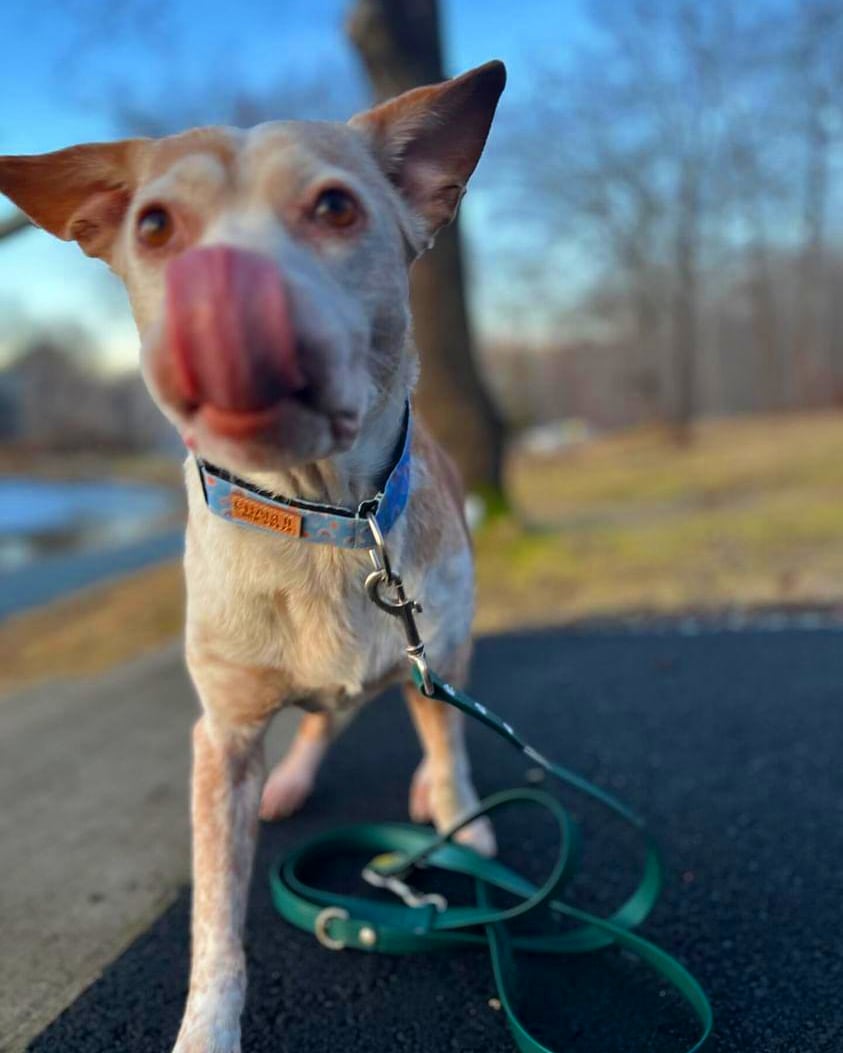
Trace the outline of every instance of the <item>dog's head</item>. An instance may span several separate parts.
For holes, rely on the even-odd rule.
[[[479,159],[505,79],[504,65],[495,61],[442,84],[416,89],[355,117],[347,124],[278,121],[250,129],[204,128],[165,138],[82,145],[45,155],[0,158],[0,188],[39,226],[106,261],[125,282],[142,341],[142,366],[151,394],[199,455],[236,471],[282,468],[327,457],[353,446],[367,413],[388,398],[404,398],[411,376],[406,348],[409,322],[408,266],[454,216],[467,181]]]

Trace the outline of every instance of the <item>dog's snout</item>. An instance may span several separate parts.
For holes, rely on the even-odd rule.
[[[165,341],[185,404],[195,408],[207,408],[228,413],[248,413],[262,410],[304,387],[286,289],[278,266],[267,256],[223,245],[194,248],[171,260],[166,273]]]

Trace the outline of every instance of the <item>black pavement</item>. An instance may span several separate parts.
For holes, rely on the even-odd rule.
[[[550,632],[481,640],[475,664],[473,691],[516,725],[538,748],[616,792],[649,818],[665,850],[669,871],[666,893],[644,932],[685,961],[708,991],[716,1014],[716,1033],[708,1048],[719,1053],[818,1053],[843,1049],[843,767],[843,636],[838,631],[774,632]],[[400,958],[329,952],[273,914],[265,876],[271,859],[301,837],[350,820],[404,819],[407,783],[419,753],[398,696],[390,694],[368,708],[330,755],[316,793],[300,817],[263,830],[248,923],[250,987],[243,1032],[245,1053],[473,1051],[500,1053],[514,1049],[501,1014],[488,1005],[496,992],[483,952]],[[564,961],[550,969],[525,962],[524,1009],[545,1042],[562,1051],[684,1050],[694,1035],[694,1023],[672,995],[636,961],[611,951]],[[187,892],[29,1047],[38,1053],[169,1053],[177,1029],[186,986],[189,897]],[[638,857],[625,834],[603,813],[564,794],[587,825],[583,872],[573,888],[577,903],[606,911],[629,887]],[[483,729],[472,729],[471,742],[480,793],[523,782],[525,762]],[[550,852],[542,823],[525,814],[499,827],[503,858],[536,874]]]

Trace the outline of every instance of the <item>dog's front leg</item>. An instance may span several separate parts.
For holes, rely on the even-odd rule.
[[[246,975],[243,945],[243,930],[257,830],[257,820],[263,774],[263,735],[279,689],[272,676],[194,660],[188,662],[205,711],[196,725],[193,738],[192,818],[193,830],[193,887],[192,954],[189,995],[174,1053],[240,1053],[240,1019],[245,997]]]
[[[415,774],[411,788],[410,803],[411,818],[416,822],[432,821],[440,832],[448,829],[466,814],[477,807],[478,799],[471,777],[469,761],[464,739],[464,719],[462,714],[440,702],[424,695],[411,685],[405,685],[405,696],[424,751],[424,758]],[[496,853],[496,843],[491,823],[484,816],[457,832],[456,839],[471,846],[481,854],[490,856]]]

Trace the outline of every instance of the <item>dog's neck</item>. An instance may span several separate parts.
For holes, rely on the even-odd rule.
[[[411,392],[411,384],[396,384],[394,389],[366,414],[358,438],[350,450],[328,458],[281,471],[250,472],[242,477],[258,489],[292,498],[298,498],[340,507],[357,508],[361,502],[376,495],[385,475],[394,461],[404,422],[406,404]]]

